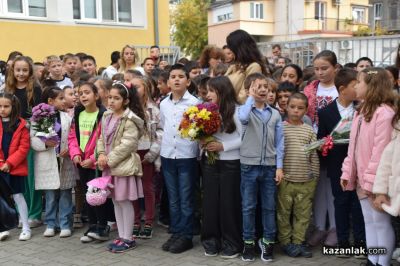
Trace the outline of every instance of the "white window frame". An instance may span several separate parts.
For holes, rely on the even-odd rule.
[[[374,19],[375,21],[378,20],[382,20],[383,14],[383,3],[374,3],[373,8],[374,15]],[[378,15],[377,17],[378,9],[380,14],[378,14],[379,16]]]
[[[118,0],[113,0],[114,12],[114,20],[105,20],[103,19],[102,8],[102,0],[95,0],[96,8],[96,18],[87,18],[85,15],[84,0],[80,0],[80,19],[75,19],[75,20],[83,22],[89,22],[108,24],[129,25],[133,25],[135,24],[134,17],[134,8],[136,0],[130,0],[131,2],[130,11],[131,17],[131,21],[129,22],[120,22],[119,19]]]
[[[315,4],[315,9],[317,5],[318,5],[318,14],[316,14],[317,12],[316,12],[317,10],[314,11],[315,17],[318,17],[318,20],[326,20],[327,5],[326,2],[318,1],[316,1]]]
[[[19,18],[27,18],[25,17],[32,18],[40,19],[47,18],[48,16],[48,5],[47,0],[45,0],[45,4],[46,12],[45,16],[33,16],[29,15],[29,0],[22,0],[22,13],[16,12],[12,12],[8,10],[8,1],[6,0],[0,0],[0,14],[1,14],[12,17]]]
[[[366,16],[367,12],[366,7],[358,6],[352,6],[352,15],[353,23],[358,24],[366,24]],[[362,18],[361,20],[355,17],[355,13],[359,13],[358,12],[361,14],[362,12]]]
[[[233,19],[233,13],[231,12],[232,13],[228,13],[222,14],[217,16],[217,23],[231,20]]]
[[[263,3],[255,2],[250,2],[250,19],[257,20],[264,20],[264,5]]]

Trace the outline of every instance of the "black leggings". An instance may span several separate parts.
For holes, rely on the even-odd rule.
[[[92,225],[96,224],[103,225],[107,225],[107,221],[115,221],[115,218],[113,204],[111,199],[107,197],[107,201],[103,205],[97,206],[92,206],[88,204],[85,197],[85,203],[88,213],[89,223]],[[101,172],[98,172],[98,176],[96,176],[96,171],[92,169],[89,169],[78,167],[81,182],[83,183],[84,189],[85,194],[88,188],[87,183],[93,179],[101,176]]]

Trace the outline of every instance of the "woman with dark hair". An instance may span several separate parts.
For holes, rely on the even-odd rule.
[[[227,36],[226,41],[228,46],[235,55],[235,60],[231,66],[228,69],[225,75],[230,79],[235,90],[237,98],[240,103],[244,103],[247,96],[244,87],[244,81],[246,77],[253,73],[262,73],[265,75],[269,75],[265,67],[265,64],[262,59],[262,55],[257,46],[255,41],[246,31],[242,30],[237,30],[232,32]]]

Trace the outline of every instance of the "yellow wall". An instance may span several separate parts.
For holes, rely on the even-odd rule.
[[[148,1],[147,10],[147,28],[141,29],[113,26],[99,26],[78,24],[72,25],[60,25],[58,22],[50,23],[31,21],[11,20],[0,20],[0,60],[6,60],[10,51],[19,50],[25,55],[31,56],[34,61],[41,61],[48,55],[54,54],[58,55],[70,52],[75,53],[80,52],[84,52],[94,56],[96,58],[98,67],[110,65],[110,55],[112,51],[121,49],[125,44],[144,45],[153,45],[155,42],[153,12],[153,6],[152,1]],[[169,11],[168,1],[159,1],[159,41],[161,46],[170,46],[169,29]]]

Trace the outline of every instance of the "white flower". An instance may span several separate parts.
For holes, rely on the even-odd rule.
[[[194,129],[191,129],[188,131],[188,135],[193,138],[196,137],[197,133],[198,132]]]

